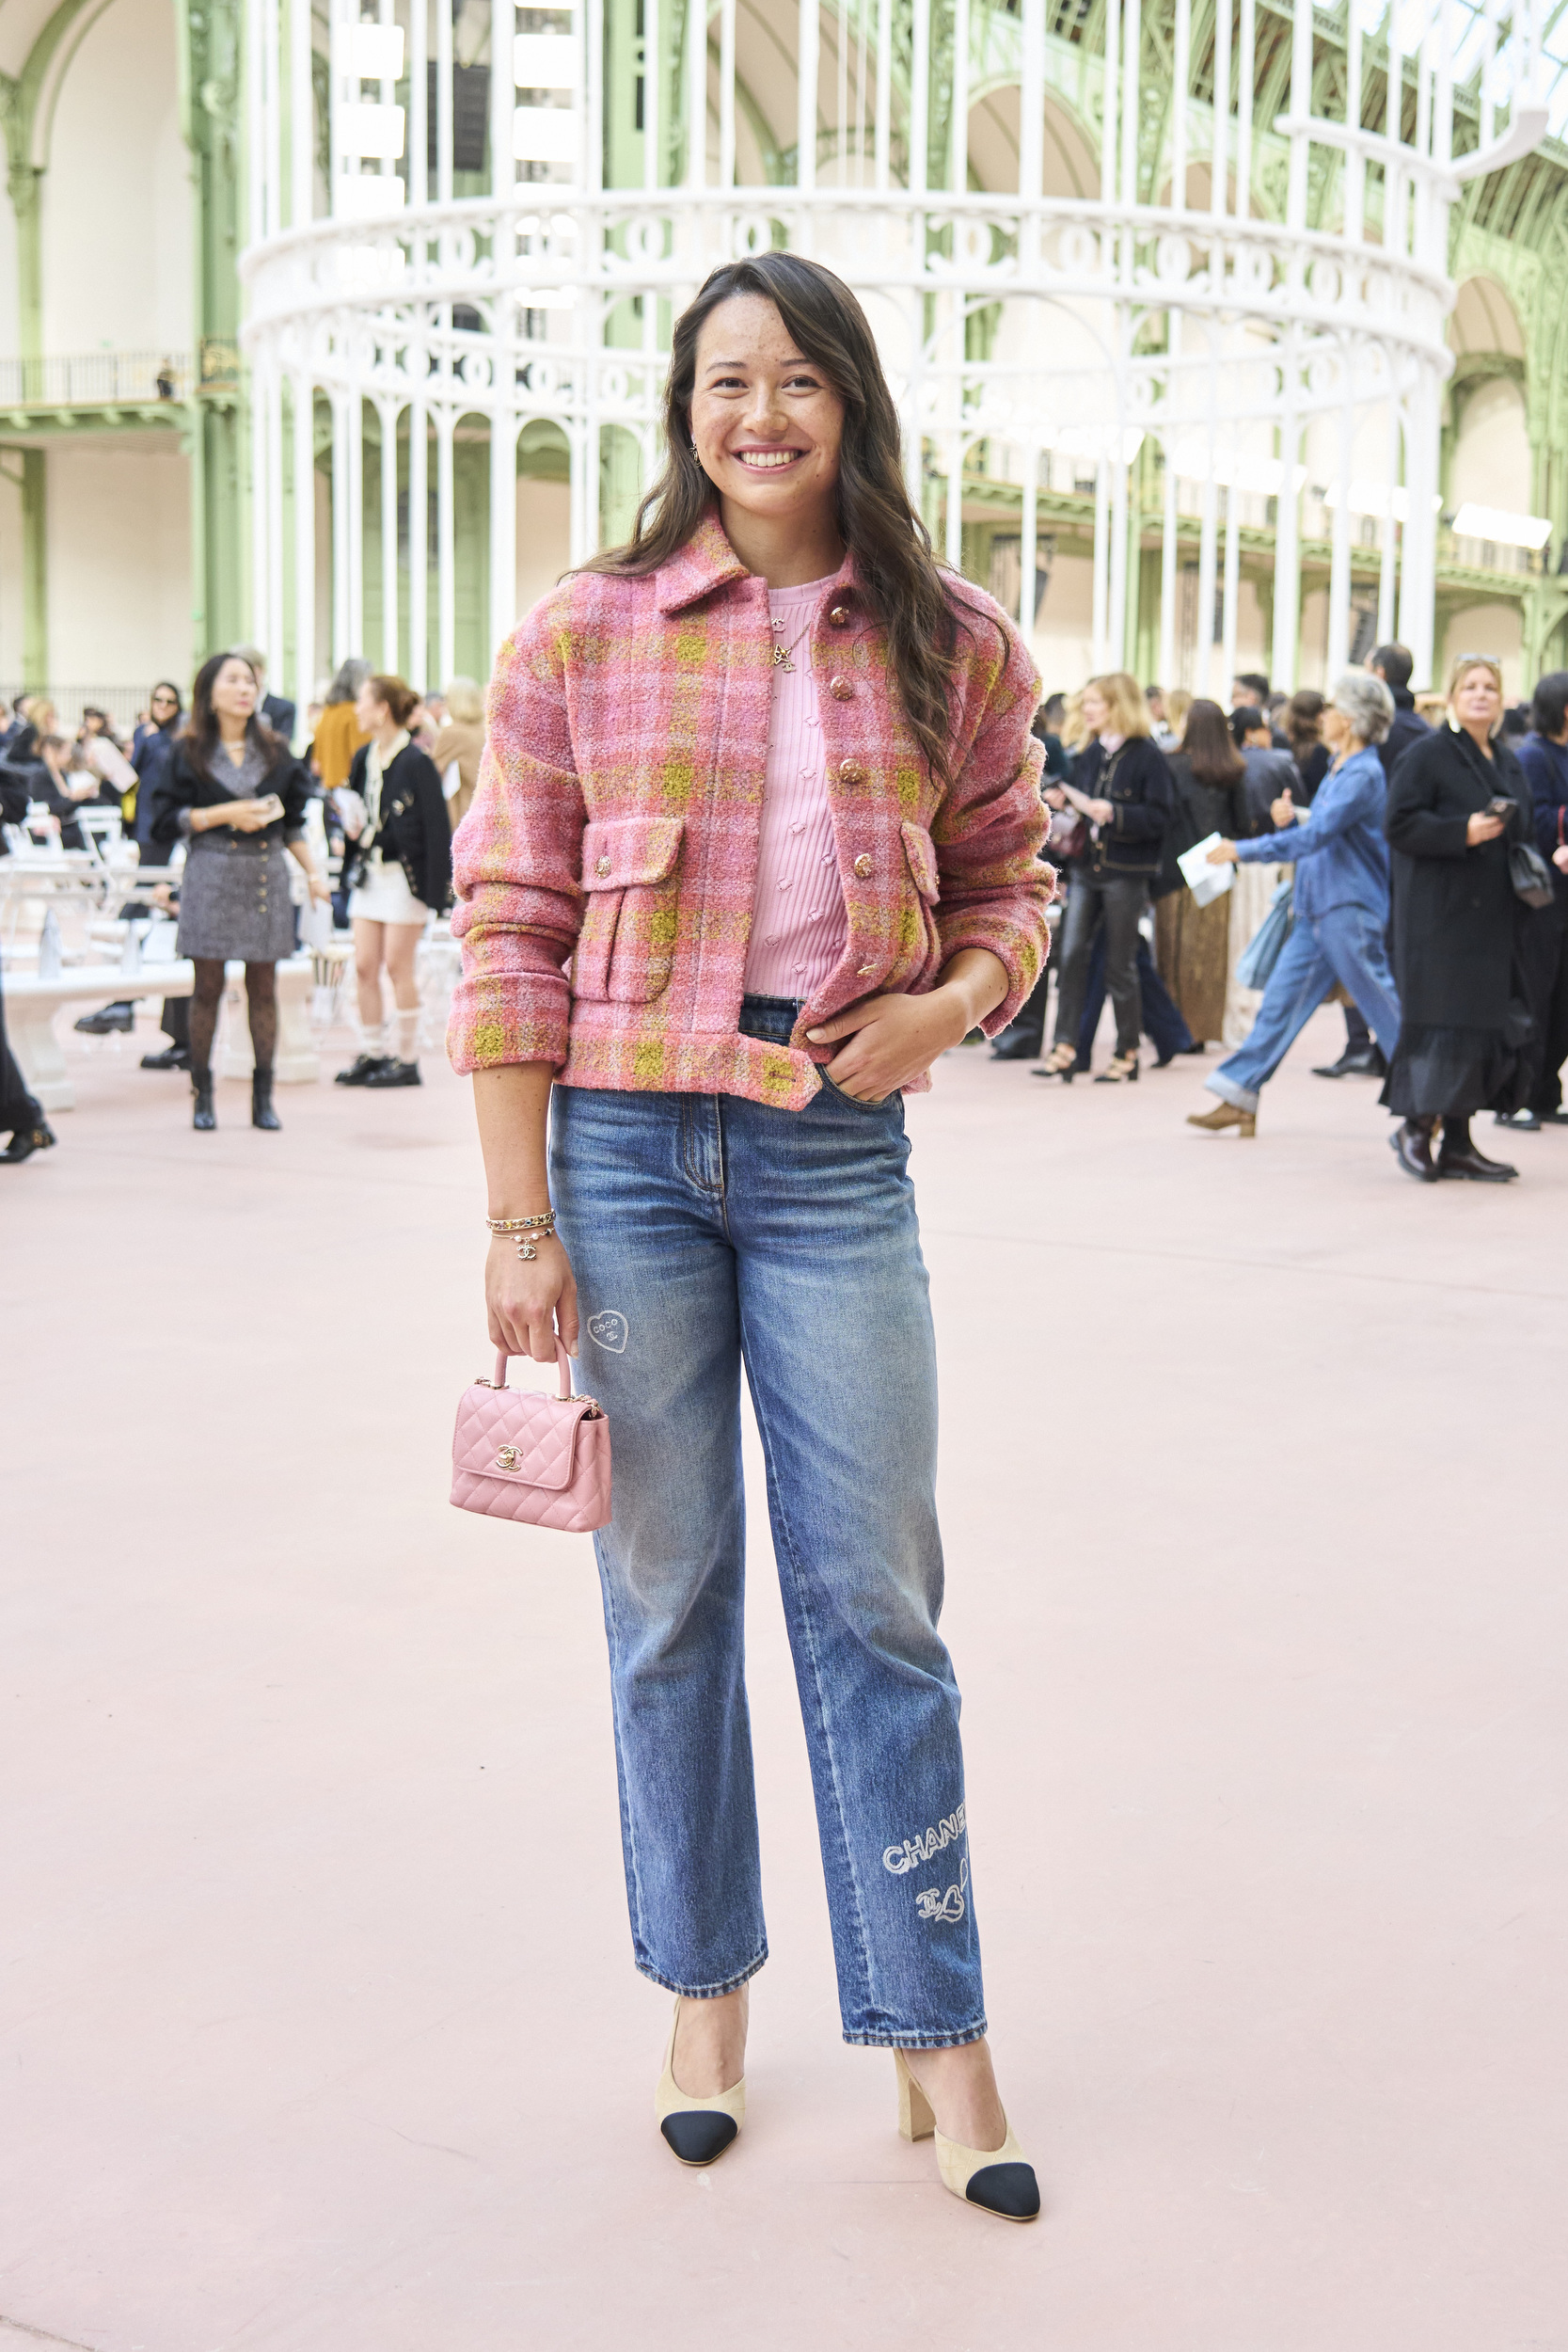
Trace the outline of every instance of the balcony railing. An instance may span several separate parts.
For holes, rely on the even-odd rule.
[[[138,405],[188,399],[197,372],[190,354],[108,351],[78,356],[0,359],[0,406],[100,407],[119,405]]]

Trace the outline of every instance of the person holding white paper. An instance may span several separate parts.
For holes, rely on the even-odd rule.
[[[1395,708],[1386,684],[1367,672],[1352,670],[1339,680],[1323,713],[1323,733],[1334,763],[1307,812],[1297,811],[1288,789],[1271,806],[1276,832],[1243,842],[1222,841],[1210,853],[1211,862],[1292,864],[1296,866],[1293,927],[1270,977],[1251,1036],[1205,1082],[1221,1102],[1209,1113],[1189,1115],[1188,1123],[1214,1132],[1235,1125],[1243,1136],[1254,1136],[1259,1092],[1336,979],[1364,1012],[1386,1055],[1391,1057],[1400,1027],[1400,1006],[1386,945],[1389,902],[1389,858],[1384,831],[1386,779],[1374,747],[1387,732]]]

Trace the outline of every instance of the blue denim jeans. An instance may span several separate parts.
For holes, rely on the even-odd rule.
[[[767,1959],[743,1650],[744,1514],[739,1411],[743,1364],[762,1438],[772,1536],[809,1750],[846,2040],[918,2048],[968,2042],[986,2031],[966,1835],[958,1687],[938,1628],[943,1568],[934,1502],[937,1413],[933,1336],[900,1098],[862,1104],[828,1085],[798,1113],[727,1096],[557,1088],[552,1100],[552,1195],[579,1290],[581,1384],[610,1416],[614,1518],[595,1538],[609,1645],[626,1874],[636,1966],[668,1990],[701,1998],[733,1990]],[[785,1000],[747,999],[742,1028],[787,1041],[798,1009]]]
[[[1256,1111],[1260,1088],[1271,1077],[1335,979],[1339,981],[1365,1017],[1391,1062],[1401,1022],[1396,985],[1388,963],[1383,922],[1363,907],[1346,904],[1314,918],[1297,917],[1267,983],[1254,1025],[1245,1042],[1206,1079],[1207,1088],[1242,1110]]]

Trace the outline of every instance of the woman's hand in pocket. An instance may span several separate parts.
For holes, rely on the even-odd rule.
[[[500,1235],[492,1237],[485,1266],[485,1291],[490,1340],[496,1347],[551,1365],[557,1360],[556,1332],[571,1356],[578,1350],[578,1314],[576,1280],[563,1244],[552,1236],[536,1241],[537,1257],[528,1261],[517,1256],[517,1236]]]

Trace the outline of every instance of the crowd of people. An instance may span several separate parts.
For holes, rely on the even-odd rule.
[[[1514,1132],[1565,1123],[1560,1077],[1568,1038],[1568,671],[1544,675],[1528,707],[1507,707],[1500,662],[1484,653],[1455,660],[1437,723],[1417,709],[1409,651],[1390,643],[1336,682],[1330,693],[1273,694],[1265,675],[1244,673],[1232,681],[1232,708],[1113,673],[1046,701],[1035,723],[1045,748],[1044,791],[1053,815],[1044,851],[1067,883],[1056,950],[1023,1010],[991,1050],[1064,1085],[1088,1070],[1105,993],[1114,1007],[1115,1045],[1095,1084],[1135,1082],[1146,1033],[1161,1065],[1225,1041],[1239,987],[1261,988],[1261,1002],[1240,1001],[1231,1053],[1206,1078],[1215,1107],[1189,1115],[1194,1127],[1255,1136],[1261,1090],[1325,996],[1345,1006],[1346,1048],[1317,1074],[1381,1078],[1381,1103],[1399,1117],[1390,1144],[1412,1178],[1508,1183],[1517,1167],[1481,1152],[1469,1125],[1482,1110]],[[1290,870],[1266,904],[1241,882],[1276,867]],[[1230,869],[1229,892],[1191,870],[1195,853],[1203,868]],[[1057,1014],[1050,1050],[1043,1036],[1053,973]]]
[[[1255,1136],[1261,1090],[1325,995],[1344,1005],[1346,1046],[1318,1075],[1381,1079],[1399,1162],[1415,1178],[1510,1182],[1517,1167],[1481,1152],[1468,1124],[1482,1110],[1514,1132],[1566,1122],[1560,1073],[1568,1055],[1568,671],[1543,676],[1528,706],[1506,707],[1500,664],[1484,654],[1456,662],[1445,700],[1412,695],[1410,654],[1391,643],[1323,693],[1275,693],[1262,674],[1237,675],[1229,707],[1112,672],[1047,700],[1037,716],[1051,827],[1044,851],[1067,894],[1048,970],[991,1053],[1032,1062],[1038,1077],[1115,1086],[1136,1081],[1147,1037],[1158,1066],[1233,1042],[1204,1083],[1218,1101],[1188,1123]],[[451,836],[473,799],[484,738],[483,691],[466,677],[427,694],[348,660],[306,712],[307,749],[295,755],[296,706],[268,692],[262,654],[245,646],[209,660],[191,692],[160,679],[126,739],[101,707],[86,706],[71,735],[44,696],[19,697],[0,742],[5,823],[39,823],[65,848],[83,848],[86,809],[111,806],[147,867],[161,868],[182,844],[182,873],[156,887],[197,969],[194,995],[164,1003],[165,1048],[143,1057],[144,1069],[189,1073],[197,1129],[215,1126],[210,1059],[227,961],[244,961],[254,1064],[252,1123],[275,1128],[276,963],[299,944],[286,854],[353,940],[360,1049],[336,1082],[377,1090],[420,1085],[416,951],[430,918],[451,905]],[[7,1055],[0,1159],[24,1159],[55,1138]],[[1180,860],[1200,843],[1235,885],[1208,895],[1193,888]],[[337,882],[316,872],[306,844],[305,811],[316,799]],[[89,1035],[134,1028],[135,1002],[123,999],[76,1022]],[[1109,995],[1114,1049],[1095,1071],[1094,1040]],[[1269,896],[1267,874],[1283,867],[1291,879]]]
[[[309,903],[331,904],[334,925],[352,933],[361,1048],[338,1083],[378,1089],[420,1085],[416,951],[431,919],[451,904],[451,834],[473,797],[483,741],[483,692],[463,676],[424,697],[400,677],[373,674],[368,660],[347,660],[307,713],[308,747],[295,755],[296,705],[267,692],[264,656],[251,646],[215,653],[198,673],[189,699],[173,680],[159,680],[125,739],[103,709],[87,705],[72,737],[46,696],[20,696],[0,737],[0,822],[69,850],[87,848],[83,819],[91,805],[111,808],[145,868],[166,875],[151,889],[151,902],[178,917],[178,952],[195,964],[193,994],[164,1001],[165,1048],[143,1057],[143,1069],[189,1073],[196,1130],[215,1128],[211,1059],[228,961],[243,961],[253,1058],[252,1125],[276,1130],[277,961],[296,952],[303,928],[286,860],[299,866]],[[21,1161],[56,1139],[7,1049],[0,1128],[11,1137],[0,1159]],[[134,1029],[135,1002],[127,998],[83,1016],[74,1025],[89,1035]],[[309,843],[308,809],[319,803],[329,869],[320,872]]]

